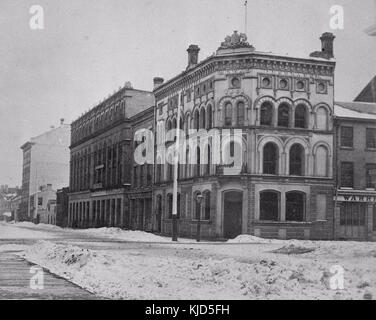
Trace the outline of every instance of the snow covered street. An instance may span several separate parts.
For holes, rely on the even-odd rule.
[[[173,243],[167,238],[141,232],[125,231],[118,229],[67,230],[52,226],[23,224],[0,224],[0,252],[13,249],[20,256],[31,262],[35,263],[97,295],[113,299],[363,299],[374,299],[376,295],[376,243],[338,242],[327,242],[267,240],[244,235],[226,243],[209,242],[197,243],[193,240],[183,239],[177,243]]]

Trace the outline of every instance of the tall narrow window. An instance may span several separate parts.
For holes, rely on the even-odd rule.
[[[304,175],[304,149],[300,144],[296,144],[291,147],[290,152],[290,175],[293,175],[300,176]]]
[[[210,175],[211,158],[211,149],[209,145],[208,144],[207,151],[207,163],[205,165],[205,175]]]
[[[328,113],[325,107],[319,107],[316,112],[316,126],[318,130],[328,130]]]
[[[280,208],[279,202],[280,197],[278,192],[270,191],[260,192],[260,220],[269,221],[278,221],[279,219],[279,206]]]
[[[353,146],[353,127],[343,126],[342,125],[340,129],[341,133],[341,147],[345,147],[352,148]]]
[[[197,162],[196,167],[196,176],[200,176],[201,161],[200,156],[200,148],[198,147],[196,151],[196,158]]]
[[[204,202],[205,200],[204,207],[204,215],[203,219],[207,221],[211,220],[210,219],[211,201],[211,193],[208,191],[204,193]]]
[[[227,103],[225,107],[225,126],[231,126],[232,124],[232,105],[231,103]]]
[[[341,187],[344,187],[353,188],[353,182],[354,168],[354,164],[351,162],[342,162],[341,165]]]
[[[245,107],[244,102],[239,102],[237,105],[237,125],[239,126],[243,126],[244,124],[244,119]]]
[[[201,129],[205,129],[206,121],[206,113],[204,108],[201,108],[200,115],[200,127]]]
[[[307,128],[307,116],[306,107],[303,105],[298,105],[295,110],[295,127],[298,128]]]
[[[196,110],[194,114],[194,129],[197,129],[198,131],[200,124],[200,119],[199,112],[196,108]]]
[[[290,111],[290,107],[286,104],[281,104],[278,109],[278,126],[281,127],[289,127]]]
[[[305,209],[305,196],[303,193],[299,192],[290,192],[286,193],[286,221],[295,221],[300,222],[304,221]]]
[[[366,188],[375,188],[375,185],[374,178],[376,174],[376,164],[366,164]]]
[[[268,102],[264,103],[263,103],[260,110],[260,125],[270,126],[272,125],[273,117],[273,106]]]
[[[324,146],[319,146],[316,151],[315,160],[316,171],[316,175],[322,177],[327,177],[328,175],[328,166],[329,160],[328,151],[326,147]]]
[[[366,131],[366,148],[371,149],[376,149],[376,128],[367,128]]]
[[[269,143],[264,146],[263,153],[263,173],[266,174],[277,174],[278,170],[278,153],[277,146],[273,143]]]
[[[212,106],[210,105],[208,105],[207,110],[207,118],[206,116],[207,122],[206,127],[207,129],[211,129],[213,125],[213,121]]]

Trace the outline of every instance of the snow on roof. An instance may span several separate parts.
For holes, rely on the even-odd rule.
[[[376,103],[351,102],[336,102],[334,106],[334,113],[336,117],[351,118],[367,119],[372,120],[376,120]]]

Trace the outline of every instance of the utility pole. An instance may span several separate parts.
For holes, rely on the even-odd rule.
[[[177,115],[176,138],[175,146],[174,163],[174,170],[173,193],[173,199],[172,222],[172,241],[176,242],[177,240],[178,242],[177,231],[178,208],[178,181],[179,159],[180,137],[180,123],[181,103],[182,99],[179,99],[177,111]]]

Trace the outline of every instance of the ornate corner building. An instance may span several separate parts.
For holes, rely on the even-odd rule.
[[[258,51],[248,43],[245,35],[236,33],[227,37],[215,54],[198,63],[199,46],[191,45],[188,49],[188,65],[185,71],[165,83],[162,78],[154,78],[156,144],[155,182],[153,189],[153,231],[168,235],[172,233],[173,173],[172,165],[164,162],[165,154],[157,152],[165,140],[159,138],[169,130],[179,127],[189,136],[189,130],[214,129],[222,133],[226,130],[241,130],[241,140],[230,140],[218,149],[209,138],[207,145],[186,149],[187,164],[180,164],[177,204],[179,235],[183,237],[195,237],[198,220],[200,220],[203,238],[232,238],[243,233],[272,238],[331,239],[333,234],[333,214],[334,180],[333,173],[334,133],[333,129],[334,85],[333,35],[327,32],[321,37],[322,49],[305,58],[297,58]],[[241,170],[234,174],[226,163],[212,163],[217,151],[231,156],[238,147],[242,152]],[[203,200],[203,204],[198,201],[198,194]]]

